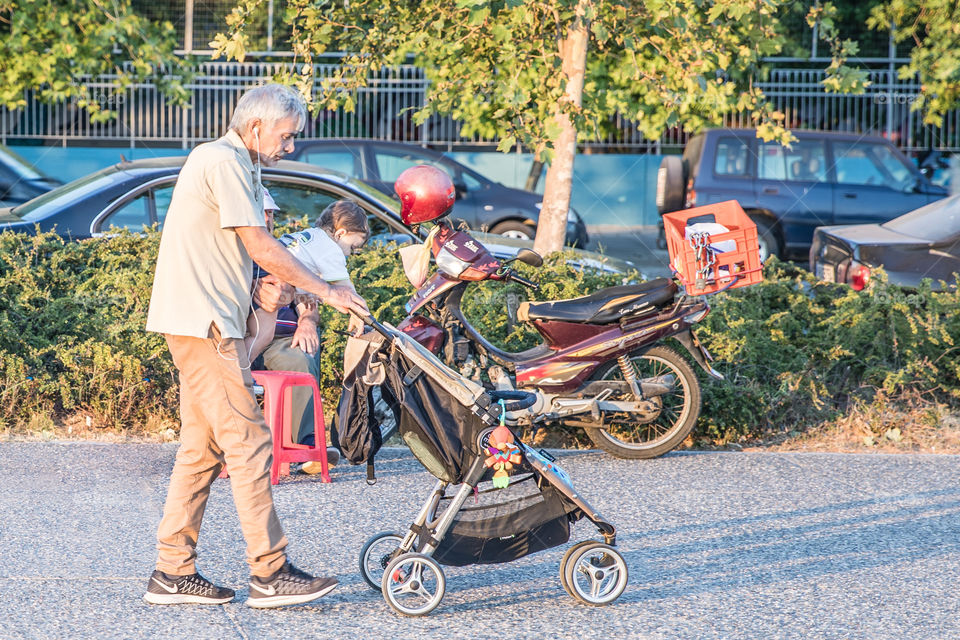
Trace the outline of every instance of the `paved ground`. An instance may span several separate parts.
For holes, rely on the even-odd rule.
[[[0,454],[0,638],[442,638],[731,638],[928,639],[960,637],[960,456],[725,453],[672,454],[650,462],[620,461],[595,452],[567,452],[560,457],[579,490],[620,528],[620,546],[630,568],[630,582],[621,600],[606,608],[580,606],[563,592],[556,573],[563,546],[508,564],[449,569],[447,595],[433,615],[418,619],[398,618],[362,580],[356,567],[358,551],[369,535],[407,523],[434,481],[403,449],[388,449],[378,467],[380,483],[368,488],[361,467],[337,467],[330,486],[304,475],[285,481],[274,491],[295,560],[307,569],[339,575],[341,586],[317,604],[262,612],[244,606],[246,574],[240,533],[227,481],[216,482],[201,538],[201,571],[239,591],[237,602],[221,607],[157,607],[140,600],[154,559],[153,539],[175,450],[171,445],[109,445],[89,443],[4,443]],[[571,543],[596,534],[590,523],[576,523]]]

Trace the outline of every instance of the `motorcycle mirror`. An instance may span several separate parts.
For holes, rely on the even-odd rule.
[[[543,263],[542,257],[536,252],[526,248],[522,248],[517,252],[516,260],[520,261],[533,267],[541,267]]]

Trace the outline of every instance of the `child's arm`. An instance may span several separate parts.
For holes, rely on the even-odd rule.
[[[251,364],[256,359],[273,339],[276,327],[277,311],[268,312],[258,307],[247,318],[247,335],[244,339],[244,345],[248,353]]]

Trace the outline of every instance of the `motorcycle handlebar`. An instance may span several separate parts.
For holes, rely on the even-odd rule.
[[[534,290],[539,290],[539,286],[538,284],[524,278],[516,273],[516,272],[512,270],[507,273],[508,279],[518,283]]]

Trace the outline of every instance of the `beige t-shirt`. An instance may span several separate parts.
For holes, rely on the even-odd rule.
[[[261,189],[255,187],[254,167],[249,154],[237,132],[231,131],[222,138],[196,147],[189,155],[179,175],[164,224],[160,245],[146,327],[148,331],[201,338],[208,337],[211,323],[215,323],[223,338],[243,338],[245,331],[245,320],[250,311],[252,270],[252,261],[233,226],[265,226]]]

